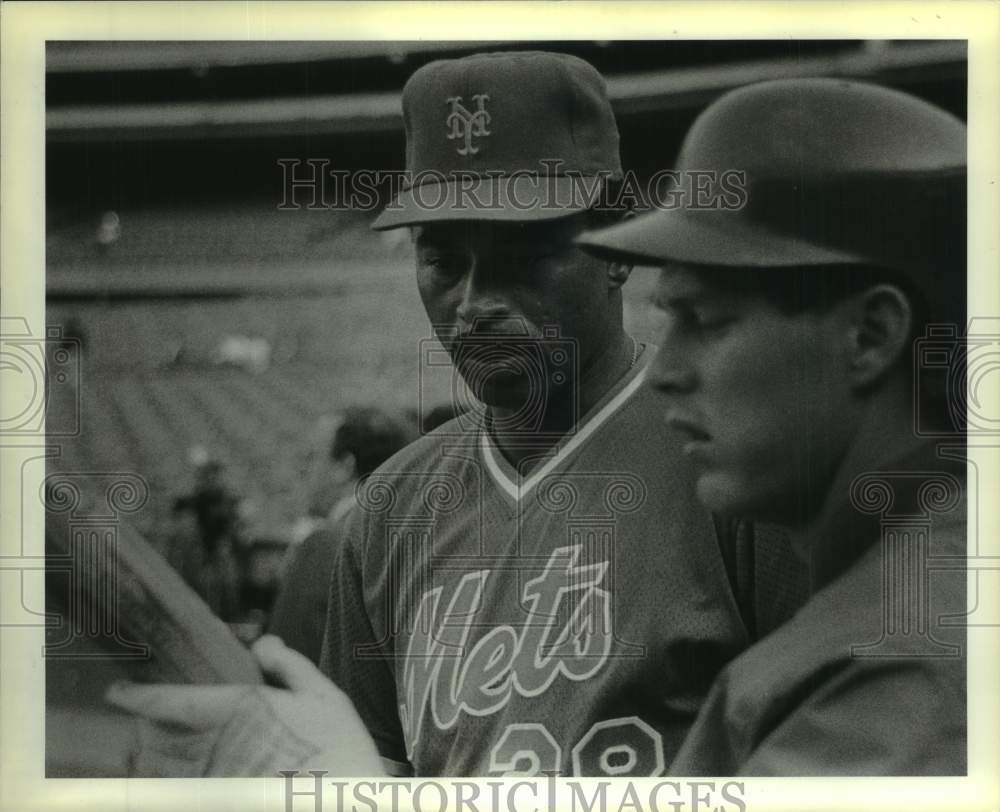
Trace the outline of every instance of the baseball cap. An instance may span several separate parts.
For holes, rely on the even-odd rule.
[[[417,70],[403,87],[402,102],[406,141],[406,179],[399,193],[372,225],[377,230],[453,220],[536,221],[562,217],[588,209],[603,180],[622,177],[618,130],[601,75],[587,62],[571,55],[543,52],[505,52],[478,54],[459,59],[435,61]]]
[[[846,264],[874,265],[906,272],[926,289],[935,285],[929,277],[965,258],[966,129],[963,123],[947,112],[903,92],[863,82],[812,78],[768,81],[728,92],[703,111],[687,134],[676,163],[677,172],[705,171],[714,179],[731,169],[745,173],[745,198],[735,207],[703,206],[713,196],[710,190],[699,203],[656,209],[624,224],[583,234],[578,242],[594,254],[648,264],[678,263],[751,268],[807,267]]]

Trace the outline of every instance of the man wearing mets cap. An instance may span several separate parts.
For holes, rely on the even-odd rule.
[[[704,110],[684,141],[676,169],[746,171],[747,205],[736,211],[661,210],[583,238],[581,242],[601,257],[663,266],[656,297],[668,323],[648,380],[660,399],[662,416],[683,440],[685,455],[697,468],[697,496],[711,509],[777,523],[787,528],[797,553],[809,565],[811,597],[794,617],[732,662],[719,678],[671,769],[678,775],[962,774],[966,771],[965,572],[966,527],[964,407],[963,358],[960,345],[965,299],[965,126],[954,117],[907,94],[858,82],[814,79],[773,81],[732,91]],[[930,322],[954,324],[932,341],[957,387],[950,402],[921,360]]]
[[[502,53],[435,62],[417,70],[403,91],[409,182],[374,225],[378,228],[411,227],[416,256],[416,282],[437,341],[428,352],[437,358],[443,349],[478,404],[386,461],[360,488],[334,568],[322,666],[332,683],[267,640],[260,655],[268,671],[293,691],[262,689],[271,709],[255,716],[283,720],[279,728],[254,727],[246,692],[231,698],[231,712],[207,713],[188,689],[183,703],[203,729],[207,718],[229,720],[221,733],[203,737],[217,755],[205,764],[215,774],[314,768],[354,776],[371,772],[371,745],[359,732],[353,704],[391,774],[653,776],[664,771],[694,719],[714,675],[748,644],[748,632],[735,600],[713,516],[698,504],[675,438],[657,416],[655,399],[644,383],[652,353],[623,329],[621,291],[631,267],[590,257],[573,243],[583,231],[613,219],[593,203],[621,174],[616,125],[600,74],[577,57],[548,53]],[[141,688],[116,694],[117,704],[161,720],[190,725]],[[261,748],[250,759],[226,731],[241,731]]]
[[[322,667],[352,699],[390,770],[425,775],[657,775],[664,770],[686,732],[715,673],[747,644],[748,635],[732,594],[712,516],[698,504],[674,439],[652,411],[652,393],[642,385],[652,353],[623,330],[621,290],[630,267],[589,257],[572,242],[583,230],[621,217],[595,206],[595,192],[621,178],[617,128],[600,74],[572,55],[530,52],[489,54],[433,63],[415,72],[402,93],[410,184],[376,221],[375,228],[412,227],[418,289],[436,335],[465,383],[482,405],[411,445],[369,478],[335,573]]]

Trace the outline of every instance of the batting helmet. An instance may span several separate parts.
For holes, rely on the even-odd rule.
[[[703,195],[699,203],[659,209],[625,223],[581,236],[580,243],[594,253],[646,264],[669,262],[754,269],[844,265],[871,265],[903,272],[931,299],[955,276],[955,267],[964,269],[965,241],[966,131],[963,123],[945,111],[907,94],[872,84],[832,79],[796,79],[765,82],[730,91],[703,111],[685,138],[677,163],[678,176],[697,171],[717,183],[728,172],[729,194]],[[745,194],[732,206],[732,173],[743,179]]]

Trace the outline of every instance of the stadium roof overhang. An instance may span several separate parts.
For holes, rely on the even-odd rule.
[[[210,101],[55,106],[45,114],[48,143],[265,137],[293,134],[330,134],[392,132],[402,129],[399,92],[366,93]],[[967,52],[963,41],[931,41],[900,43],[874,40],[846,53],[790,59],[786,58],[611,75],[607,77],[608,92],[619,117],[651,112],[700,108],[731,88],[761,80],[799,76],[845,76],[899,84],[956,77],[965,71]],[[143,49],[140,42],[127,60],[119,59],[115,69],[134,70],[189,66],[200,55],[216,64],[239,65],[241,59],[307,60],[328,56],[329,46],[322,44],[274,43],[274,48],[248,48],[245,43],[181,43],[174,49]],[[63,72],[109,69],[107,51],[50,52],[48,70]],[[338,53],[346,57],[377,54],[392,57],[391,43],[347,43],[349,54],[339,45]],[[483,43],[462,43],[471,50],[483,47]],[[422,45],[426,49],[441,48],[439,43]],[[407,43],[409,50],[422,44]]]

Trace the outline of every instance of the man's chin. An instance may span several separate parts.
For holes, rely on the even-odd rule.
[[[532,377],[517,369],[505,364],[485,364],[473,362],[463,364],[460,368],[460,373],[469,390],[481,401],[488,405],[508,408],[519,406],[534,398],[544,398],[544,392],[539,391],[539,382],[532,383]]]
[[[479,380],[471,383],[466,379],[469,388],[478,400],[489,406],[511,410],[518,410],[529,405],[531,399],[531,389],[526,378],[519,375],[495,375],[486,380]]]
[[[758,476],[740,475],[729,472],[715,470],[702,472],[697,476],[696,492],[698,501],[711,512],[757,521],[792,527],[802,523],[803,517],[799,514],[805,506],[801,496],[792,495],[794,488],[782,488],[774,481],[765,480]]]
[[[700,471],[697,477],[696,491],[699,502],[708,510],[723,514],[749,517],[758,512],[761,506],[759,497],[752,492],[745,481],[728,473],[716,469]]]

